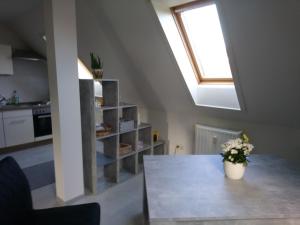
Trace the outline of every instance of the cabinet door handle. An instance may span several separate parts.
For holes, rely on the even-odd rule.
[[[50,113],[49,115],[42,115],[38,116],[38,119],[46,118],[50,118],[51,117]]]
[[[21,120],[15,120],[10,122],[11,125],[20,124],[25,122],[27,120],[23,119],[19,119]]]

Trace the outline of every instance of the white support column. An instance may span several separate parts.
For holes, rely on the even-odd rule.
[[[57,197],[64,201],[67,201],[84,194],[82,150],[81,131],[80,101],[79,92],[78,70],[77,65],[77,42],[76,23],[75,0],[44,0],[45,18],[45,26],[47,42],[47,54],[51,107],[52,117],[53,139],[55,168],[56,186]]]

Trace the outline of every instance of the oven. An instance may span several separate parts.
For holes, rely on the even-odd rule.
[[[48,139],[52,138],[52,134],[51,115],[51,111],[50,106],[43,106],[45,107],[41,107],[33,108],[33,114],[34,132],[34,136],[36,141]]]

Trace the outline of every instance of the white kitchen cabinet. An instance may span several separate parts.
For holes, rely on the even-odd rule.
[[[12,75],[13,73],[13,65],[12,54],[12,50],[11,46],[7,45],[0,45],[0,75]]]
[[[4,131],[3,118],[3,114],[4,113],[0,112],[0,148],[6,147],[5,146],[5,138]]]
[[[33,122],[32,111],[33,110],[29,109],[27,110],[23,110],[7,111],[3,113],[4,130],[6,147],[22,144],[29,143],[34,141],[34,133]]]

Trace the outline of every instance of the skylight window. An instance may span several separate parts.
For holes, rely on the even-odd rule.
[[[232,82],[232,76],[227,53],[216,5],[212,1],[200,0],[171,8],[183,41],[198,82]]]

